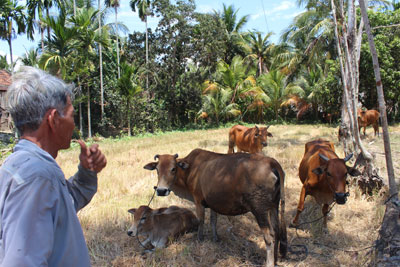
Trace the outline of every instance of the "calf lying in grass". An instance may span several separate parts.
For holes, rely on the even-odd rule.
[[[167,208],[152,209],[147,206],[141,206],[136,209],[134,208],[127,211],[134,215],[134,221],[127,234],[134,237],[140,235],[146,238],[142,245],[147,248],[150,243],[150,249],[157,248],[162,248],[166,247],[168,240],[179,236],[185,233],[197,230],[198,225],[198,221],[195,215],[189,210],[175,206],[171,206]]]

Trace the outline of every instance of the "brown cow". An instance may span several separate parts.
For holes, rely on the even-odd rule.
[[[362,174],[354,168],[346,166],[345,162],[349,160],[352,156],[352,154],[348,155],[345,159],[341,159],[336,155],[334,146],[332,142],[323,139],[319,139],[306,143],[304,155],[299,167],[299,176],[303,186],[300,194],[300,198],[295,218],[294,218],[292,226],[297,226],[300,213],[304,210],[304,202],[307,195],[312,195],[319,204],[323,204],[322,211],[324,218],[324,224],[326,227],[326,214],[328,213],[329,205],[335,201],[338,204],[345,204],[348,194],[346,191],[346,179],[347,173],[354,177]]]
[[[380,116],[380,114],[378,111],[374,110],[366,110],[358,109],[358,116],[359,132],[360,132],[362,127],[364,127],[364,137],[366,134],[366,127],[370,125],[372,125],[374,129],[374,131],[375,137],[378,132],[378,138],[379,136],[379,125],[378,121]]]
[[[198,236],[199,240],[203,240],[203,229],[205,210],[208,206],[211,210],[211,221],[214,241],[218,239],[216,232],[216,213],[227,215],[238,215],[250,212],[254,215],[263,233],[267,251],[267,266],[273,266],[277,259],[277,248],[280,241],[280,253],[285,256],[287,248],[287,237],[284,216],[284,173],[280,165],[275,159],[258,154],[239,153],[229,154],[221,154],[199,149],[195,149],[184,158],[178,160],[178,155],[156,155],[157,162],[148,163],[144,168],[150,170],[157,169],[158,176],[157,195],[166,197],[172,190],[177,196],[194,201],[196,208],[196,214],[199,220]],[[279,222],[279,201],[281,201],[281,219]]]
[[[134,221],[127,234],[134,237],[140,235],[146,236],[146,238],[142,245],[146,247],[150,244],[151,248],[163,248],[171,238],[175,238],[185,233],[197,230],[198,225],[198,221],[195,215],[189,210],[175,206],[171,206],[167,208],[152,209],[147,206],[140,206],[138,209],[134,208],[127,211],[134,215]]]
[[[235,125],[230,129],[229,134],[229,145],[228,154],[234,153],[234,147],[236,144],[238,152],[242,152],[243,151],[251,153],[259,153],[262,151],[263,147],[267,146],[267,137],[273,137],[271,133],[266,130],[271,126],[258,128],[256,125],[254,128],[250,128],[240,125]]]

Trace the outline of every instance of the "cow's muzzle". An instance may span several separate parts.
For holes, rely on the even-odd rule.
[[[158,188],[156,189],[157,195],[158,196],[167,196],[169,195],[171,190],[167,188]]]
[[[347,199],[348,195],[349,197],[349,192],[345,193],[335,193],[334,195],[336,203],[342,205],[346,203]]]
[[[261,143],[263,147],[266,147],[268,145],[267,142],[263,142]]]
[[[128,232],[127,230],[127,235],[129,236],[133,236],[133,231],[129,230]]]

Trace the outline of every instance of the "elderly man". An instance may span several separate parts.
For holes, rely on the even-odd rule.
[[[90,266],[90,259],[82,230],[76,212],[88,204],[97,190],[97,175],[106,165],[106,158],[99,149],[98,145],[86,146],[84,142],[80,141],[81,150],[79,158],[80,162],[77,173],[67,181],[55,160],[59,150],[69,148],[74,126],[74,109],[72,103],[73,94],[71,90],[71,85],[66,85],[63,81],[40,70],[30,67],[26,67],[13,76],[13,81],[8,90],[8,101],[9,109],[15,125],[21,136],[13,152],[5,161],[0,169],[0,266]]]

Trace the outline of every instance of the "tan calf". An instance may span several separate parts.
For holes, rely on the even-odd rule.
[[[168,240],[175,238],[185,233],[197,230],[198,225],[198,221],[195,215],[189,210],[175,206],[171,206],[167,208],[152,209],[147,206],[141,206],[136,209],[134,208],[127,211],[134,215],[134,221],[127,234],[134,237],[140,235],[146,238],[142,245],[146,247],[150,244],[150,248],[161,248],[166,247]]]
[[[236,145],[238,152],[258,153],[262,152],[263,147],[267,146],[267,137],[273,137],[271,133],[267,131],[270,126],[258,128],[256,125],[254,128],[250,128],[240,125],[235,125],[230,129],[229,134],[229,145],[228,154],[234,153],[234,146]]]

